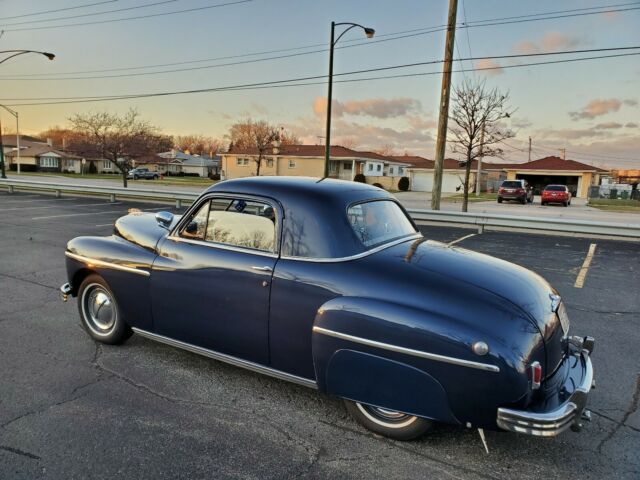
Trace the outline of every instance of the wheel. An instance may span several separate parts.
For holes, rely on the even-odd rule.
[[[541,205],[544,206],[548,203],[547,202],[541,201]]]
[[[139,178],[139,176],[138,175],[134,175],[133,178],[134,180],[138,180]]]
[[[498,203],[502,203],[503,201],[504,200],[500,197],[498,197],[497,200]]]
[[[123,342],[131,336],[132,332],[122,317],[114,295],[103,278],[96,274],[91,274],[84,279],[80,286],[78,293],[78,306],[82,325],[93,339],[100,342],[110,344],[118,344]]]
[[[568,207],[568,202],[564,202],[562,203],[563,207]]]
[[[521,204],[524,205],[527,203],[527,197],[525,197],[527,196],[523,197],[520,201]]]
[[[369,430],[384,436],[398,440],[412,440],[424,434],[433,427],[433,421],[419,417],[406,414],[386,409],[344,399],[345,406],[347,410],[356,420],[356,421]]]
[[[571,201],[568,201],[568,205],[570,206],[571,205]]]

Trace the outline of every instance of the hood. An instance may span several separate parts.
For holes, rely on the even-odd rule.
[[[135,212],[118,219],[115,224],[115,234],[146,249],[154,250],[159,240],[168,233],[168,230],[160,225],[155,218],[155,214],[151,213]],[[170,228],[173,228],[179,220],[181,216],[175,216]]]

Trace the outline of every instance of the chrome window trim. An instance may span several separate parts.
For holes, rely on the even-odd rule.
[[[65,254],[66,256],[87,264],[92,265],[124,271],[141,275],[146,276],[150,276],[150,272],[136,268],[105,261],[76,254],[68,251],[66,251]]]
[[[313,326],[313,332],[365,345],[386,350],[432,360],[456,365],[495,373],[500,372],[500,368],[494,365],[471,361],[413,349],[385,343],[355,336],[323,328],[318,326]]]
[[[285,260],[301,261],[319,263],[332,263],[343,262],[362,258],[381,251],[396,245],[409,241],[415,240],[424,236],[420,233],[416,233],[416,234],[398,239],[381,245],[372,249],[351,256],[330,258],[317,258],[305,257],[287,256],[283,255],[279,258]]]
[[[236,366],[284,380],[317,390],[317,383],[313,380],[291,374],[233,356],[218,352],[177,340],[161,335],[132,327],[134,332],[152,340],[185,350]]]
[[[244,194],[235,194],[231,192],[212,192],[194,202],[177,223],[166,238],[178,242],[190,243],[198,245],[238,252],[254,254],[272,258],[278,258],[279,254],[281,228],[283,217],[283,210],[278,202],[267,197],[256,196]],[[274,251],[267,251],[235,246],[201,240],[192,239],[181,237],[178,232],[184,227],[191,215],[197,211],[202,206],[204,202],[210,201],[215,198],[227,198],[230,200],[241,199],[250,201],[263,203],[272,207],[277,213],[274,229],[275,236],[274,241]]]

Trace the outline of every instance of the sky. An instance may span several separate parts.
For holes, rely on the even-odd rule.
[[[164,0],[31,0],[0,0],[0,50],[25,49],[54,52],[54,62],[39,55],[22,55],[0,65],[0,103],[19,111],[22,133],[36,133],[54,125],[64,126],[72,114],[106,110],[120,114],[132,107],[167,134],[201,134],[222,138],[232,123],[249,117],[282,126],[297,134],[304,143],[323,143],[327,91],[323,78],[304,81],[310,85],[212,92],[99,102],[46,105],[24,105],[51,102],[50,98],[110,96],[205,89],[326,75],[328,70],[328,46],[331,21],[354,22],[375,28],[376,36],[368,41],[360,29],[352,29],[336,44],[334,74],[443,59],[445,32],[440,29],[427,34],[424,29],[446,25],[447,0]],[[526,58],[470,60],[455,63],[457,69],[497,67],[491,70],[453,72],[453,86],[467,79],[485,80],[487,86],[509,93],[510,104],[516,111],[507,125],[517,134],[505,144],[505,161],[526,161],[528,141],[532,137],[532,159],[558,154],[563,147],[568,158],[595,165],[640,169],[640,55],[560,64],[505,68],[524,63],[620,53],[598,52],[589,54]],[[457,29],[454,58],[482,57],[584,49],[640,46],[640,2],[567,0],[563,1],[458,0],[458,25],[517,16],[519,22]],[[437,64],[334,77],[332,144],[348,144],[364,150],[391,147],[394,152],[434,157],[442,65]],[[621,11],[522,22],[524,15],[614,5],[605,9]],[[417,73],[430,74],[351,82],[338,80]],[[14,118],[2,111],[3,127],[12,129]],[[191,11],[169,15],[156,15],[180,10]]]

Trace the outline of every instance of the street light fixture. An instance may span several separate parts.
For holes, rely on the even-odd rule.
[[[0,54],[10,53],[13,54],[1,60],[0,59],[0,64],[4,63],[10,59],[20,55],[31,53],[40,54],[46,56],[50,60],[54,60],[55,54],[47,52],[36,51],[30,50],[6,50],[4,51],[0,51]]]
[[[0,65],[10,59],[20,55],[31,53],[40,54],[46,57],[50,60],[54,60],[55,54],[47,52],[28,50],[5,50],[0,52],[0,54],[12,54],[0,61]],[[18,113],[3,105],[0,105],[16,118],[16,126],[17,142],[16,146],[17,150],[17,165],[18,173],[20,173],[20,147],[19,130]],[[0,178],[6,179],[5,167],[4,148],[2,140],[2,133],[1,122],[0,124]]]
[[[325,154],[324,177],[329,177],[330,147],[331,119],[332,97],[333,65],[333,61],[334,47],[343,35],[353,28],[358,27],[363,30],[367,38],[372,38],[376,31],[372,28],[363,26],[355,23],[347,22],[338,23],[332,22],[331,27],[330,52],[329,59],[328,91],[327,106],[326,132],[325,137],[326,143]],[[335,40],[335,26],[349,25]]]

